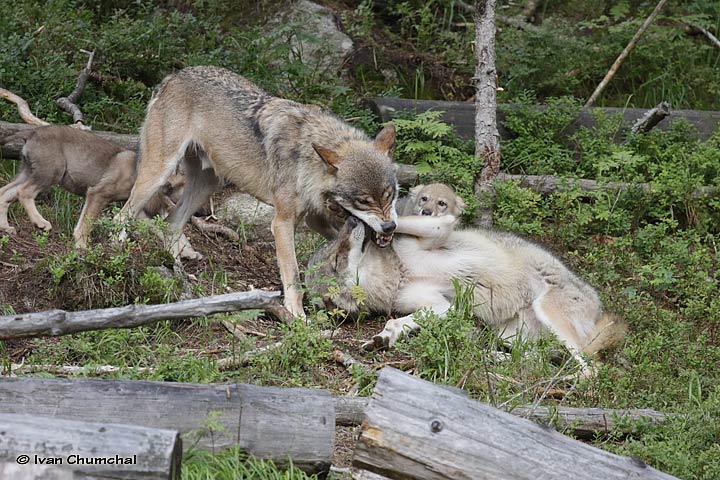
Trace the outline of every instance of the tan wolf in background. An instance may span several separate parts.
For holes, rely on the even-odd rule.
[[[135,180],[136,164],[136,154],[94,134],[67,126],[46,126],[22,131],[1,139],[0,145],[17,140],[26,141],[21,151],[22,167],[16,178],[0,189],[0,230],[11,234],[16,231],[8,222],[7,213],[10,204],[19,199],[31,221],[37,228],[48,231],[53,227],[38,211],[35,202],[36,195],[57,184],[72,193],[86,196],[85,204],[74,231],[75,246],[79,248],[87,247],[91,224],[109,202],[127,200]],[[165,207],[164,196],[158,193],[146,206],[145,215],[150,216],[160,213]]]
[[[335,278],[342,292],[329,299],[327,291],[319,290],[326,299],[351,314],[363,309],[371,312],[404,315],[388,321],[384,330],[366,345],[376,348],[393,346],[404,333],[419,329],[411,314],[426,307],[442,317],[450,307],[455,297],[453,278],[472,286],[474,295],[474,312],[481,321],[497,329],[503,338],[535,338],[547,331],[552,332],[563,342],[582,365],[586,366],[580,354],[592,355],[620,340],[625,332],[626,326],[612,315],[604,313],[597,291],[574,274],[556,258],[541,248],[512,234],[475,229],[454,230],[455,217],[448,216],[402,216],[398,218],[397,234],[391,248],[382,250],[367,242],[365,225],[350,216],[336,240],[324,246],[310,260],[309,270],[313,275]],[[349,292],[357,284],[363,289],[367,297],[361,306]],[[424,242],[433,239],[442,239],[442,244],[427,249]],[[308,285],[320,284],[311,278]]]
[[[205,66],[186,68],[165,78],[150,101],[141,133],[141,159],[137,178],[130,197],[118,217],[137,215],[148,200],[162,186],[182,159],[185,165],[186,181],[183,197],[168,217],[170,231],[176,236],[193,212],[204,203],[218,186],[220,178],[228,180],[245,192],[275,207],[271,228],[275,238],[277,257],[285,295],[285,305],[293,315],[303,315],[302,295],[296,285],[299,277],[294,242],[295,225],[304,217],[310,226],[329,238],[333,238],[349,211],[373,229],[375,242],[384,247],[390,245],[396,222],[395,202],[397,197],[396,168],[390,158],[395,138],[394,127],[385,127],[373,141],[365,133],[317,107],[273,97],[242,77],[222,68]],[[180,247],[174,241],[171,250],[176,257]]]
[[[455,192],[452,188],[444,184],[439,183],[425,184],[418,185],[410,189],[408,196],[398,199],[397,206],[398,215],[404,216],[417,215],[435,216],[450,215],[457,217],[463,213],[466,207],[464,200],[459,196]]]

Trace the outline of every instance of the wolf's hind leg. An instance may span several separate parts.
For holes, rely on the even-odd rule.
[[[197,155],[189,155],[185,157],[186,181],[181,200],[175,205],[166,219],[169,225],[169,230],[172,236],[170,249],[175,258],[190,258],[201,259],[201,255],[193,250],[186,238],[182,235],[182,229],[192,214],[204,204],[219,185],[219,180],[213,169],[202,169],[202,165]]]
[[[36,184],[30,179],[17,187],[17,196],[27,213],[32,223],[38,228],[45,231],[49,231],[52,229],[52,225],[40,214],[35,203],[35,199],[39,193],[43,191],[44,188],[40,185]]]
[[[415,312],[425,307],[443,319],[451,305],[447,298],[433,284],[415,284],[404,288],[400,293],[397,300],[397,308],[401,311],[408,311]],[[419,331],[420,327],[415,321],[412,313],[405,316],[387,321],[384,329],[371,340],[362,345],[362,349],[369,350],[393,347],[398,340],[407,334]]]
[[[17,200],[18,197],[17,192],[18,186],[25,182],[28,177],[28,172],[24,168],[15,179],[0,189],[0,231],[4,231],[10,234],[15,233],[15,229],[9,225],[7,214],[10,204]]]

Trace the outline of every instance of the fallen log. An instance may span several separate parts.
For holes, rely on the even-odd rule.
[[[270,459],[281,465],[287,465],[288,461],[308,472],[326,471],[331,462],[335,429],[334,401],[328,392],[308,389],[263,387],[234,383],[208,384],[80,379],[0,378],[0,413],[21,414],[78,420],[91,419],[95,422],[119,423],[163,429],[177,430],[181,434],[185,448],[193,445],[206,450],[218,451],[237,444],[256,458]]]
[[[27,465],[29,470],[38,465],[52,465],[72,472],[79,478],[176,480],[180,478],[182,443],[177,431],[101,422],[78,421],[29,415],[0,414],[0,461]]]
[[[73,472],[62,468],[48,465],[18,465],[15,461],[11,462],[0,462],[0,478],[4,479],[21,480],[76,480],[75,476]]]
[[[277,310],[280,306],[279,300],[280,293],[256,290],[245,292],[238,292],[199,298],[166,304],[146,305],[142,304],[111,308],[71,312],[62,310],[54,310],[5,316],[0,316],[0,340],[36,337],[65,335],[85,331],[112,328],[128,328],[146,325],[162,320],[175,320],[246,309],[264,309]]]
[[[584,408],[560,406],[545,406],[523,405],[524,406],[509,407],[506,411],[516,416],[529,419],[541,424],[553,426],[556,430],[570,433],[581,438],[592,438],[598,434],[606,434],[613,432],[624,434],[636,433],[636,428],[633,423],[638,421],[655,424],[665,421],[669,415],[652,409],[620,409],[598,408]],[[362,422],[364,412],[370,401],[370,397],[360,397],[338,396],[335,400],[336,422],[338,426],[359,426]]]
[[[367,105],[383,123],[389,121],[400,112],[405,111],[419,113],[431,110],[444,112],[441,118],[445,122],[454,126],[458,135],[466,140],[474,139],[475,131],[475,111],[473,102],[457,102],[405,99],[390,97],[378,97],[367,100]],[[720,111],[673,110],[672,116],[659,123],[656,128],[663,130],[668,128],[679,119],[683,119],[692,125],[697,131],[700,139],[705,140],[711,136],[720,122]],[[582,127],[593,128],[597,125],[592,113],[601,111],[608,115],[622,115],[624,124],[628,129],[649,110],[643,109],[607,107],[583,107],[565,131],[566,135],[571,135]],[[507,114],[519,107],[509,104],[499,104],[497,110],[498,130],[502,139],[508,139],[513,136],[504,126]],[[616,140],[619,144],[624,140],[620,135]],[[536,105],[536,109],[542,111],[545,107]]]
[[[580,479],[671,479],[676,478],[649,467],[640,460],[609,453],[565,436],[551,429],[506,413],[471,399],[452,389],[442,387],[390,368],[381,371],[363,421],[361,434],[353,458],[353,467],[390,478],[438,480],[443,479],[526,479],[570,477]]]

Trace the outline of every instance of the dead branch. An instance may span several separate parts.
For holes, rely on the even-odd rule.
[[[704,35],[715,47],[720,48],[720,40],[716,37],[710,32],[706,29],[698,25],[693,24],[685,23],[687,33],[698,33]]]
[[[367,371],[371,371],[368,366],[357,360],[345,352],[335,348],[331,356],[332,360],[344,366],[348,371],[354,366]]]
[[[74,90],[66,97],[61,97],[56,100],[56,104],[61,108],[71,114],[73,119],[73,124],[79,128],[85,127],[84,116],[79,108],[76,104],[83,92],[85,88],[87,81],[90,76],[95,53],[95,49],[91,52],[81,51],[84,53],[89,53],[89,58],[87,64],[80,72]]]
[[[280,292],[271,292],[258,290],[205,297],[166,304],[148,305],[130,305],[122,307],[72,312],[59,310],[4,316],[0,316],[0,340],[35,337],[65,335],[83,331],[113,328],[129,328],[154,323],[161,320],[170,320],[191,318],[246,309],[278,309]]]
[[[192,224],[199,230],[204,233],[213,233],[222,235],[231,240],[237,242],[240,240],[238,233],[226,226],[219,224],[209,222],[197,216],[193,215],[191,219]]]
[[[41,126],[51,125],[50,124],[36,117],[31,111],[27,102],[19,96],[3,88],[0,88],[0,96],[13,103],[17,106],[19,115],[27,124]]]
[[[216,364],[220,371],[225,371],[240,367],[245,367],[256,357],[269,351],[276,350],[284,344],[281,340],[246,352],[240,356],[235,356],[219,359]]]
[[[667,0],[660,0],[651,14],[647,18],[621,53],[617,58],[611,67],[584,106],[588,107],[591,106],[604,90],[624,61],[634,48],[643,34],[659,13]]]
[[[645,133],[649,131],[666,117],[670,115],[670,106],[667,102],[663,101],[659,105],[652,109],[647,111],[645,114],[636,121],[631,130],[632,134]]]

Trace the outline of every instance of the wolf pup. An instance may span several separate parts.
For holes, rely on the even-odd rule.
[[[458,217],[464,212],[466,205],[462,198],[450,187],[444,184],[438,183],[424,185],[420,184],[410,189],[408,196],[399,199],[397,205],[398,214],[403,216],[418,215],[434,216],[451,215]]]
[[[396,137],[392,126],[383,129],[373,141],[362,132],[319,108],[273,97],[242,77],[219,67],[202,66],[186,68],[165,78],[150,101],[141,133],[141,160],[137,178],[130,197],[118,216],[135,216],[183,159],[186,169],[186,182],[183,197],[168,217],[170,231],[177,235],[193,211],[203,204],[218,185],[218,178],[227,179],[242,190],[275,207],[271,228],[275,239],[277,257],[285,295],[284,303],[292,314],[303,316],[302,295],[296,285],[299,277],[294,242],[294,227],[304,216],[309,226],[330,238],[334,237],[349,211],[370,226],[375,242],[382,247],[390,245],[396,224],[395,204],[397,195],[396,168],[389,157]],[[175,243],[170,251],[177,257],[179,246]]]
[[[350,216],[336,240],[324,246],[310,260],[309,271],[335,279],[342,292],[330,298],[327,291],[319,291],[325,298],[349,313],[356,313],[361,308],[386,315],[390,312],[404,316],[388,321],[383,331],[367,345],[376,348],[393,346],[404,332],[420,329],[411,316],[415,312],[426,307],[442,317],[451,306],[455,293],[452,280],[456,278],[472,287],[474,295],[474,312],[483,322],[498,329],[504,339],[512,337],[534,338],[549,330],[565,344],[581,365],[586,366],[580,353],[591,355],[621,340],[626,326],[612,315],[604,313],[598,295],[594,289],[575,275],[556,258],[541,248],[512,234],[473,229],[454,231],[454,216],[402,216],[398,218],[397,235],[391,248],[380,250],[367,241],[365,225]],[[358,284],[367,294],[362,308],[348,291]],[[424,249],[422,241],[431,238],[443,238],[442,248]]]
[[[16,231],[8,222],[7,214],[9,205],[19,199],[34,226],[45,231],[51,230],[52,226],[38,211],[35,202],[37,195],[52,186],[59,185],[72,193],[86,196],[84,207],[74,231],[75,245],[79,248],[87,248],[91,223],[108,203],[127,199],[135,180],[136,156],[134,152],[125,149],[94,134],[67,126],[47,126],[22,131],[1,139],[0,145],[16,140],[25,140],[21,153],[22,163],[21,171],[14,180],[0,189],[0,230],[11,234]],[[158,213],[165,207],[161,196],[155,196],[147,206],[148,214]]]

